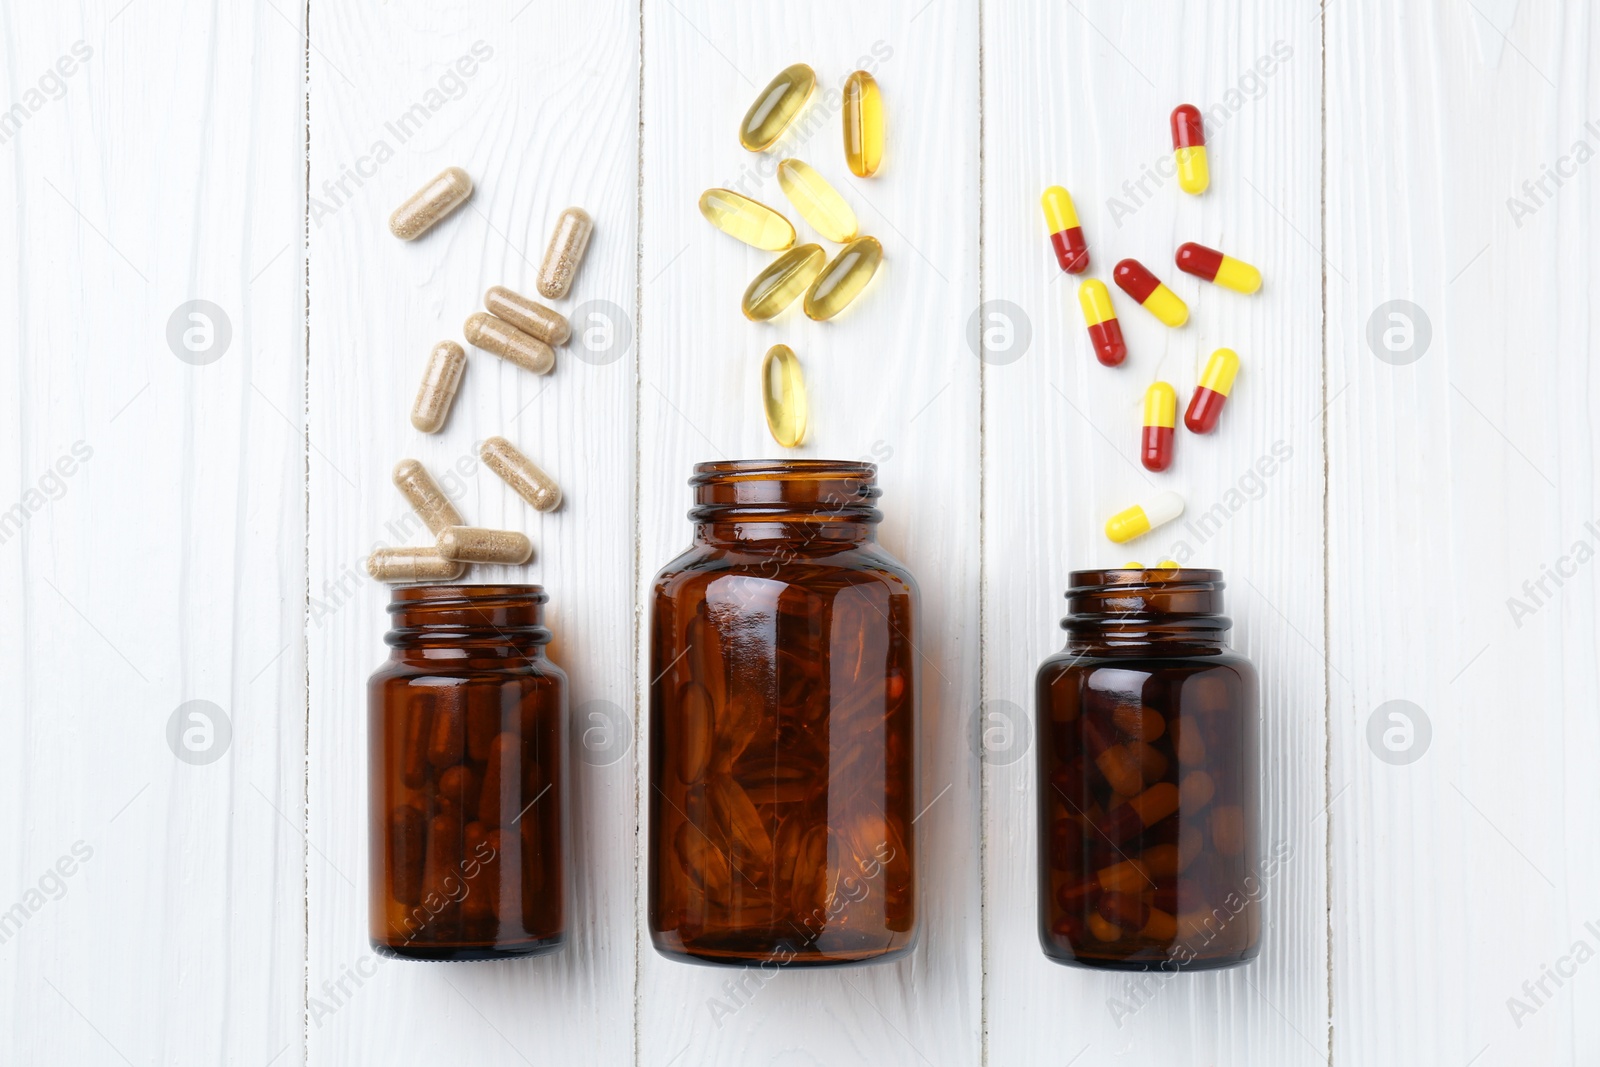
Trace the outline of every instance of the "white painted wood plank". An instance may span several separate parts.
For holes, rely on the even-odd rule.
[[[311,589],[330,608],[308,624],[312,684],[309,1029],[312,1062],[438,1063],[456,1060],[471,1047],[475,1063],[628,1062],[633,1054],[634,754],[574,762],[575,902],[568,949],[557,956],[521,963],[451,967],[376,964],[367,943],[365,678],[384,659],[387,592],[365,577],[362,560],[374,542],[417,543],[423,539],[389,480],[400,457],[420,457],[447,484],[469,522],[526,530],[536,544],[536,559],[525,568],[478,568],[469,581],[532,580],[548,586],[553,659],[567,669],[575,714],[595,700],[632,712],[634,352],[619,346],[611,362],[585,362],[574,342],[558,352],[556,371],[541,379],[474,349],[450,421],[435,437],[414,432],[407,417],[426,354],[437,340],[456,337],[488,287],[501,283],[529,295],[552,221],[570,203],[589,209],[598,227],[570,297],[556,306],[569,315],[596,299],[634,310],[637,197],[638,12],[623,5],[365,4],[313,4],[311,82]],[[423,182],[449,164],[467,168],[478,188],[469,204],[415,244],[401,244],[386,231],[389,212]],[[476,442],[492,434],[509,436],[562,483],[567,500],[559,511],[540,516],[476,461]],[[403,139],[391,124],[420,103],[419,124]],[[347,970],[376,975],[338,987]],[[393,150],[392,159],[375,164],[379,142]]]
[[[1067,5],[984,5],[984,299],[1014,304],[1015,334],[985,365],[984,698],[1021,721],[1012,746],[990,752],[985,778],[986,1030],[990,1063],[1298,1064],[1325,1061],[1328,1047],[1323,796],[1322,527],[1319,206],[1320,29],[1304,11],[1272,3],[1231,4],[1226,13],[1175,3],[1132,6],[1099,2]],[[1291,858],[1266,886],[1262,956],[1244,968],[1135,983],[1132,976],[1059,966],[1043,957],[1037,940],[1032,678],[1041,660],[1062,646],[1063,592],[1071,569],[1167,558],[1224,570],[1234,647],[1254,660],[1262,679],[1263,856],[1287,846]],[[1089,346],[1073,281],[1055,266],[1038,202],[1043,188],[1059,183],[1072,190],[1090,245],[1093,275],[1108,282],[1118,259],[1138,257],[1190,304],[1190,324],[1170,331],[1111,286],[1131,355],[1119,369],[1099,366]],[[1160,476],[1143,471],[1136,458],[1142,394],[1157,377],[1173,382],[1185,404],[1211,350],[1236,347],[1244,366],[1218,431],[1202,439],[1180,429],[1175,464]],[[1213,184],[1202,198],[1188,197],[1157,169],[1170,164],[1169,113],[1181,101],[1205,110]],[[1244,298],[1177,272],[1172,253],[1191,239],[1261,265],[1267,281],[1260,295]],[[1163,488],[1179,491],[1190,509],[1181,522],[1124,547],[1106,541],[1102,528],[1107,516]]]
[[[1596,694],[1595,447],[1593,351],[1598,287],[1591,236],[1600,196],[1591,158],[1600,147],[1591,80],[1600,51],[1592,4],[1518,4],[1496,65],[1477,45],[1492,29],[1469,4],[1431,3],[1400,8],[1363,1],[1329,6],[1328,21],[1328,158],[1329,357],[1331,763],[1335,1046],[1341,1062],[1582,1063],[1600,1042],[1593,964],[1574,960],[1600,948],[1595,832],[1600,813],[1592,772],[1600,742],[1593,711]],[[1413,735],[1408,763],[1369,742],[1374,713],[1396,699],[1414,703],[1431,726],[1431,740]],[[1368,343],[1374,320],[1395,332],[1396,353]],[[1410,326],[1381,312],[1392,300],[1411,301]]]
[[[203,13],[143,2],[99,6],[7,5],[0,11],[0,243],[0,315],[9,336],[0,371],[0,669],[7,695],[0,712],[8,742],[0,765],[0,1003],[0,1059],[7,1063],[210,1062],[295,1062],[301,1046],[303,815],[303,444],[298,416],[303,388],[301,249],[303,134],[300,43],[264,4],[228,5]],[[206,765],[181,762],[167,745],[166,726],[182,702],[211,700],[232,723],[229,743],[214,733]],[[194,299],[213,301],[231,339],[204,365],[181,360],[168,343],[169,316]]]
[[[640,1063],[974,1063],[980,1058],[976,769],[961,729],[977,695],[978,549],[978,364],[959,342],[977,287],[977,62],[975,5],[952,3],[874,7],[845,3],[745,6],[676,0],[645,4],[644,178],[640,398],[640,598],[655,572],[690,543],[688,479],[697,460],[776,456],[760,407],[757,370],[768,346],[787,342],[805,363],[813,420],[802,456],[877,459],[884,488],[881,541],[920,578],[923,699],[922,791],[929,810],[919,821],[921,946],[904,962],[839,972],[784,971],[753,994],[734,996],[724,987],[739,971],[685,966],[657,955],[645,934],[640,949]],[[810,162],[838,187],[885,249],[887,262],[860,304],[830,323],[812,323],[795,307],[770,324],[748,323],[738,309],[744,285],[771,258],[714,231],[698,214],[696,199],[709,186],[737,187],[791,215],[773,174],[777,161],[790,153]],[[737,125],[757,91],[782,68],[800,60],[814,66],[821,84],[792,146],[757,157],[738,145]],[[885,94],[889,143],[882,172],[872,179],[855,179],[845,166],[835,96],[824,94],[860,66],[872,66]],[[646,902],[640,897],[637,923],[646,928]]]

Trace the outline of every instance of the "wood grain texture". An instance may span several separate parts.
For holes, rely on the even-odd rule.
[[[723,987],[738,974],[668,962],[644,940],[640,953],[639,1063],[970,1063],[980,1059],[976,768],[962,731],[977,696],[979,365],[959,339],[977,290],[977,132],[976,9],[967,3],[873,8],[844,3],[751,7],[663,0],[645,5],[644,177],[640,373],[640,507],[641,600],[655,571],[690,543],[688,475],[697,460],[781,455],[763,421],[757,371],[772,344],[789,343],[804,364],[813,415],[810,439],[795,455],[878,461],[884,494],[880,541],[920,579],[923,737],[920,836],[921,947],[899,964],[835,972],[784,971],[742,995]],[[702,190],[732,187],[791,214],[775,177],[777,161],[791,154],[812,164],[854,205],[863,231],[883,240],[886,262],[860,302],[829,323],[811,322],[797,305],[770,323],[748,323],[738,308],[743,288],[772,255],[744,247],[705,224],[695,205]],[[883,85],[890,145],[878,176],[856,180],[845,167],[836,92],[850,72],[870,67]],[[819,90],[785,142],[758,156],[741,148],[735,135],[748,103],[778,70],[803,60],[818,72]]]
[[[1335,1047],[1340,1062],[1421,1061],[1483,1065],[1591,1062],[1600,1039],[1592,964],[1574,959],[1600,947],[1594,830],[1600,811],[1592,770],[1600,745],[1595,719],[1595,384],[1587,356],[1596,342],[1596,164],[1577,160],[1600,150],[1592,79],[1600,46],[1592,4],[1519,4],[1495,64],[1475,46],[1486,27],[1472,8],[1434,2],[1399,11],[1367,2],[1329,8],[1328,31],[1328,197],[1330,663],[1332,686],[1333,873]],[[1372,716],[1390,700],[1412,701],[1431,725],[1431,742],[1415,734],[1406,764],[1387,763],[1368,740]],[[1409,324],[1378,313],[1393,300],[1410,301]]]
[[[407,419],[427,353],[438,340],[455,337],[493,284],[530,294],[553,219],[571,203],[587,208],[598,224],[569,299],[555,303],[581,333],[606,327],[577,313],[596,300],[633,311],[636,261],[638,12],[614,6],[539,3],[483,9],[473,5],[327,3],[313,6],[311,36],[310,582],[313,604],[308,630],[311,690],[308,1026],[311,1063],[455,1061],[467,1047],[483,1062],[628,1062],[633,1056],[634,755],[625,749],[610,755],[596,709],[632,716],[634,357],[632,347],[581,359],[579,339],[558,351],[556,370],[541,378],[473,349],[452,413],[439,435],[418,434]],[[540,581],[550,590],[551,655],[571,676],[575,909],[566,952],[547,959],[464,968],[376,962],[367,944],[365,679],[383,658],[387,591],[366,578],[361,562],[372,544],[426,541],[389,479],[393,464],[404,455],[422,459],[471,523],[522,530],[534,540],[536,558],[529,568],[475,568],[468,581]],[[388,213],[424,182],[450,164],[465,167],[477,186],[469,203],[416,242],[401,243],[387,231]],[[477,442],[496,433],[512,440],[563,484],[566,502],[554,513],[538,514],[477,460]]]
[[[123,11],[26,4],[0,9],[0,127],[0,317],[8,337],[0,372],[0,671],[3,680],[0,815],[0,1060],[7,1063],[250,1062],[299,1058],[303,975],[303,670],[300,593],[303,573],[301,190],[300,50],[292,34],[249,7],[216,8],[202,16],[142,2]],[[182,763],[167,745],[167,723],[182,702],[211,700],[232,723],[228,747],[213,733],[210,764]],[[169,317],[191,299],[213,301],[231,339],[203,366],[168,344]]]
[[[1322,526],[1319,205],[1320,28],[1303,13],[1273,3],[1246,3],[1212,14],[1192,6],[1090,3],[1024,11],[1001,3],[984,6],[984,296],[995,343],[985,364],[984,697],[993,739],[985,760],[985,1026],[990,1063],[1294,1064],[1326,1060],[1328,1046],[1323,795]],[[1057,628],[1070,569],[1164,559],[1224,571],[1234,647],[1255,661],[1262,678],[1263,854],[1285,847],[1290,859],[1265,884],[1263,951],[1257,963],[1230,971],[1143,980],[1058,966],[1040,954],[1036,922],[1034,758],[1030,750],[1034,671],[1064,640]],[[1139,258],[1191,305],[1189,325],[1172,331],[1111,287],[1131,355],[1113,370],[1093,358],[1072,280],[1054,265],[1038,197],[1052,183],[1071,189],[1090,245],[1091,275],[1108,281],[1119,258]],[[1184,404],[1211,350],[1235,347],[1243,367],[1218,431],[1204,438],[1179,430],[1175,465],[1157,476],[1138,466],[1137,447],[1143,391],[1157,378],[1174,383]],[[1212,183],[1204,197],[1186,196],[1160,168],[1170,166],[1169,112],[1182,101],[1205,111]],[[1245,298],[1177,272],[1173,249],[1192,239],[1261,265],[1267,281],[1261,293]],[[1108,515],[1165,488],[1180,492],[1189,508],[1180,521],[1127,545],[1111,545],[1102,532]]]
[[[635,1064],[1579,1064],[1600,1047],[1593,955],[1600,947],[1595,636],[1600,507],[1595,498],[1596,221],[1600,36],[1590,4],[1371,0],[1018,4],[961,0],[751,6],[707,0],[598,4],[319,0],[188,7],[119,0],[99,8],[0,5],[0,321],[0,680],[0,1063]],[[642,891],[644,631],[651,576],[688,543],[689,471],[699,459],[771,456],[756,370],[778,341],[802,358],[813,412],[805,456],[875,459],[884,484],[882,541],[920,577],[922,681],[921,947],[895,966],[753,977],[667,962],[649,946]],[[1047,962],[1035,935],[1032,676],[1053,649],[1069,569],[1168,556],[1225,570],[1236,645],[1263,675],[1264,843],[1291,856],[1266,889],[1264,952],[1249,968],[1139,986]],[[475,572],[546,583],[555,658],[571,676],[576,908],[568,951],[544,961],[456,968],[377,963],[366,943],[366,678],[383,656],[386,593],[362,569],[370,547],[425,539],[389,480],[403,455],[427,462],[471,521],[525,530],[537,545],[532,567]],[[835,322],[746,322],[738,295],[768,258],[710,229],[694,208],[701,190],[728,185],[789,213],[774,168],[789,153],[814,164],[850,201],[888,259],[863,301]],[[578,334],[542,379],[474,350],[450,422],[430,437],[406,421],[424,359],[499,283],[529,293],[551,222],[570,203],[590,210],[598,229],[565,311]],[[1074,191],[1100,278],[1124,255],[1143,259],[1191,304],[1191,324],[1169,332],[1112,289],[1133,355],[1115,371],[1093,362],[1074,293],[1049,256],[1037,197],[1057,181]],[[1186,398],[1206,354],[1235,346],[1244,367],[1217,434],[1180,437],[1175,468],[1149,476],[1133,457],[1140,394],[1159,372]],[[737,121],[770,75],[796,60],[814,65],[822,88],[790,142],[758,157],[737,146]],[[859,66],[874,70],[885,92],[890,149],[879,177],[854,179],[842,160],[836,89]],[[469,205],[412,245],[386,232],[390,210],[445,165],[465,166],[479,186]],[[1213,188],[1198,201],[1159,176],[1173,104],[1207,109]],[[536,514],[475,460],[477,442],[505,434],[563,483],[564,507]],[[1191,239],[1260,264],[1267,286],[1247,299],[1177,273],[1171,250]],[[223,709],[232,737],[215,763],[182,762],[166,740],[174,710],[199,698]],[[1180,524],[1123,548],[1102,538],[1107,514],[1167,486],[1189,500]],[[194,299],[217,304],[230,342],[213,362],[168,341]],[[1395,699],[1420,707],[1431,735],[1405,748]]]

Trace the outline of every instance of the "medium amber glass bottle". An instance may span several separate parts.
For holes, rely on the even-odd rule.
[[[1222,615],[1222,574],[1204,569],[1079,570],[1071,575],[1066,648],[1044,662],[1037,675],[1039,932],[1044,953],[1059,962],[1123,970],[1198,970],[1236,965],[1258,955],[1264,871],[1258,867],[1258,683],[1254,667],[1225,643],[1231,620]]]
[[[654,945],[669,958],[724,964],[834,965],[886,960],[909,951],[916,939],[913,820],[916,791],[917,667],[914,649],[917,591],[910,573],[876,543],[876,467],[867,463],[791,460],[705,463],[695,469],[694,544],[658,574],[653,588],[650,666],[649,921]]]
[[[558,950],[565,941],[565,870],[563,819],[565,808],[566,676],[544,653],[551,636],[540,620],[547,597],[537,585],[425,585],[396,588],[389,603],[391,657],[369,679],[370,935],[372,946],[382,955],[422,960],[482,960],[537,955]]]

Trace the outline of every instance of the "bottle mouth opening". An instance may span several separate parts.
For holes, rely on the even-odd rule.
[[[551,633],[542,623],[543,606],[549,599],[542,586],[526,584],[480,584],[458,585],[433,584],[396,587],[388,606],[392,628],[388,640],[392,644],[404,641],[409,635],[424,635],[432,641],[458,634],[462,639],[487,637],[504,638],[515,636],[520,640],[542,645],[551,639]]]
[[[876,482],[877,466],[870,462],[815,459],[768,459],[706,462],[697,464],[690,480],[696,502],[688,517],[699,523],[739,521],[781,523],[877,523],[882,517],[874,502],[883,494]]]
[[[397,586],[393,589],[388,610],[392,613],[414,608],[491,607],[499,606],[510,607],[525,605],[536,608],[549,600],[541,584],[418,584]]]
[[[1072,571],[1067,591],[1068,613],[1060,625],[1069,631],[1137,630],[1147,626],[1169,631],[1224,631],[1231,628],[1231,620],[1222,614],[1224,581],[1221,570],[1202,568],[1134,568],[1129,567]]]

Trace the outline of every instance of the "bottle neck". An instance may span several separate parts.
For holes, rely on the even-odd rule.
[[[754,544],[800,549],[810,547],[826,551],[875,541],[881,514],[874,503],[882,492],[876,485],[876,468],[874,464],[821,460],[774,460],[766,461],[732,461],[698,464],[690,482],[695,494],[695,505],[688,515],[695,523],[695,543],[724,547]]]
[[[1170,654],[1211,653],[1225,650],[1232,620],[1223,614],[1222,572],[1210,569],[1121,568],[1072,572],[1067,593],[1068,613],[1060,622],[1067,635],[1067,651],[1089,654]]]
[[[539,585],[421,585],[396,587],[388,607],[392,625],[384,639],[401,659],[495,658],[523,660],[542,658],[552,633],[542,623],[542,609],[548,598]]]

